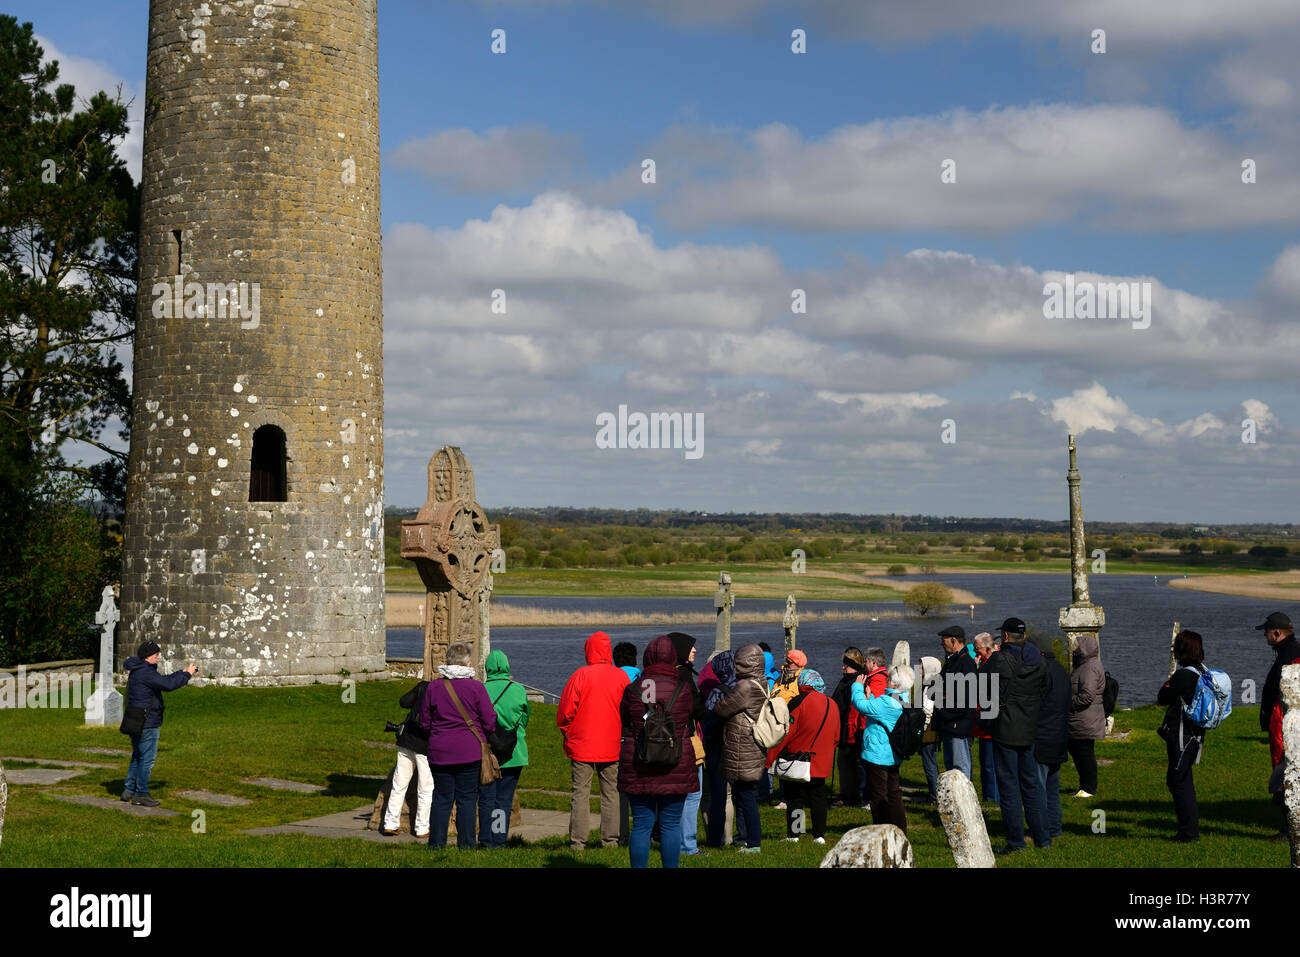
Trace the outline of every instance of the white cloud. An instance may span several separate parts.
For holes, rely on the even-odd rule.
[[[1121,398],[1110,395],[1104,386],[1094,382],[1090,387],[1076,390],[1071,394],[1051,401],[1050,416],[1054,420],[1065,424],[1071,433],[1078,435],[1092,429],[1108,432],[1121,428],[1139,435],[1159,436],[1166,427],[1157,419],[1149,418],[1133,413]]]
[[[540,125],[533,124],[514,128],[493,127],[480,134],[465,128],[445,129],[433,135],[403,143],[393,151],[390,161],[399,168],[413,169],[433,179],[445,181],[454,193],[518,192],[550,184],[571,176],[580,156],[580,148],[574,137],[553,132]]]
[[[90,100],[97,92],[103,91],[111,97],[116,96],[120,85],[122,101],[130,103],[128,110],[128,133],[118,144],[117,149],[133,179],[138,182],[141,178],[142,162],[142,122],[141,105],[144,97],[127,81],[102,64],[89,59],[64,53],[46,37],[36,34],[35,38],[44,52],[44,62],[58,61],[59,75],[55,85],[68,82],[74,86],[79,103]]]

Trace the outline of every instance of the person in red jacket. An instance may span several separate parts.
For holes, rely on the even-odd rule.
[[[572,764],[572,786],[570,828],[571,849],[583,850],[590,836],[589,826],[591,783],[593,775],[599,779],[601,840],[604,847],[617,847],[619,838],[618,764],[621,738],[620,703],[629,678],[622,669],[613,665],[611,641],[606,633],[598,630],[585,643],[586,666],[578,669],[567,682],[560,698],[557,714],[557,724],[563,736],[565,752]]]
[[[808,830],[804,807],[811,808],[811,827],[814,843],[825,844],[827,809],[826,779],[831,776],[835,761],[840,729],[839,707],[825,692],[825,682],[817,671],[805,668],[797,678],[797,694],[789,703],[791,725],[785,741],[768,752],[769,767],[783,751],[788,754],[810,753],[811,757],[811,779],[805,782],[782,778],[782,789],[786,804],[787,841],[797,842],[801,834]]]
[[[627,795],[634,813],[629,843],[630,862],[633,868],[648,868],[652,830],[658,821],[661,834],[660,848],[663,868],[677,868],[683,847],[682,815],[688,793],[697,793],[700,788],[694,750],[689,740],[694,724],[692,713],[695,697],[691,681],[678,666],[679,652],[672,638],[660,635],[645,647],[642,675],[623,690],[620,710],[622,737],[618,774],[618,790]],[[647,764],[637,757],[637,740],[643,731],[651,702],[660,704],[671,715],[680,750],[676,764]]]

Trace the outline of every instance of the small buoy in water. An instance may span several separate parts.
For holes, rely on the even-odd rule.
[[[874,618],[870,619],[874,622],[877,621],[877,618],[872,617]]]

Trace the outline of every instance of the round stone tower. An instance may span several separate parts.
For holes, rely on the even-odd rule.
[[[169,662],[198,661],[201,676],[230,684],[294,684],[383,670],[385,661],[383,499],[381,251],[376,0],[270,0],[265,3],[152,0],[150,7],[140,241],[140,301],[134,353],[134,397],[125,525],[121,657],[146,638],[159,642]]]

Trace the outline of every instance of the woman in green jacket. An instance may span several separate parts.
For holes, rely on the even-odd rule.
[[[485,661],[485,687],[494,705],[500,730],[516,730],[517,744],[509,759],[500,763],[502,777],[497,781],[480,787],[479,810],[479,832],[481,844],[489,849],[502,849],[507,840],[513,801],[520,774],[528,762],[525,734],[529,718],[529,707],[526,690],[523,685],[511,679],[508,659],[504,652],[494,649]]]

